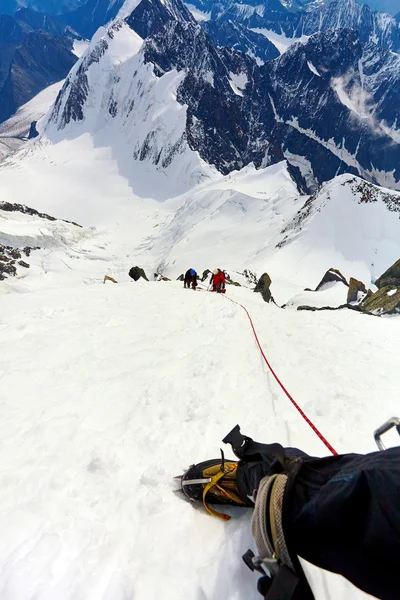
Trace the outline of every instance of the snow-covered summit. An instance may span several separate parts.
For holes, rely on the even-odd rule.
[[[118,20],[108,29],[98,33],[85,54],[70,74],[61,91],[45,128],[45,136],[54,143],[68,136],[75,136],[87,133],[94,137],[97,144],[110,146],[118,157],[122,168],[129,169],[129,164],[135,161],[150,162],[164,172],[173,169],[180,182],[188,185],[199,180],[209,169],[188,146],[185,133],[186,109],[176,101],[177,89],[184,76],[184,71],[170,70],[161,77],[155,77],[152,63],[145,62],[142,45],[143,41],[124,21]]]

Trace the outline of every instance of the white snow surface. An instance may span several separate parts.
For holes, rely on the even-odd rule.
[[[244,550],[254,546],[250,534],[250,510],[230,510],[233,518],[228,524],[212,518],[174,496],[172,477],[194,462],[218,455],[221,438],[239,421],[244,432],[261,441],[295,445],[320,456],[327,452],[266,372],[243,310],[218,295],[183,290],[179,282],[66,286],[51,290],[32,287],[29,294],[3,296],[0,325],[5,352],[0,355],[1,391],[0,451],[2,490],[1,500],[0,587],[2,600],[144,599],[168,598],[185,599],[256,598],[255,579],[240,558]],[[339,451],[374,451],[372,430],[398,409],[397,393],[400,381],[398,358],[400,350],[399,322],[345,313],[295,313],[264,304],[259,296],[244,290],[229,290],[230,295],[248,306],[267,354],[298,402]],[[317,599],[360,600],[368,597],[338,577],[307,567]]]
[[[304,291],[296,295],[287,302],[286,307],[289,308],[296,308],[300,306],[307,306],[319,308],[326,307],[330,307],[334,308],[346,304],[348,288],[344,283],[339,282],[335,282],[326,285],[318,291]]]
[[[54,102],[63,84],[63,80],[43,90],[27,103],[19,108],[16,114],[11,117],[0,125],[0,161],[27,143],[27,137],[29,133],[32,121],[39,121],[47,113]]]
[[[90,43],[86,40],[74,40],[73,47],[73,53],[79,58],[85,53]]]
[[[295,38],[291,38],[287,37],[284,33],[279,34],[271,30],[264,28],[251,28],[251,30],[262,35],[266,37],[273,43],[282,56],[293,44],[298,43],[304,43],[308,40],[310,36],[304,35],[300,37]]]
[[[321,76],[317,69],[316,68],[311,61],[307,61],[308,66],[311,72],[313,73],[319,77]]]
[[[236,74],[232,72],[229,72],[230,82],[230,84],[233,90],[236,94],[241,96],[243,95],[243,91],[248,83],[248,79],[247,74],[243,72]]]
[[[206,12],[202,11],[194,5],[189,3],[185,3],[186,6],[189,10],[195,19],[199,22],[206,21],[210,20],[211,16],[211,12]]]

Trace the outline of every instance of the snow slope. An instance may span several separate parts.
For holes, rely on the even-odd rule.
[[[225,524],[175,497],[171,478],[195,461],[218,455],[221,438],[239,421],[244,432],[261,441],[300,445],[310,453],[325,455],[325,448],[287,401],[264,368],[243,311],[221,296],[184,290],[177,283],[142,283],[76,286],[3,297],[0,321],[1,337],[7,352],[0,355],[1,394],[0,453],[2,494],[0,501],[0,593],[2,600],[70,600],[95,598],[99,600],[150,600],[161,597],[189,600],[257,598],[256,579],[241,561],[241,554],[251,546],[249,511],[232,510],[233,520]],[[374,451],[372,429],[398,410],[397,392],[400,382],[398,359],[400,349],[399,322],[345,313],[306,314],[280,310],[245,290],[233,290],[232,295],[248,305],[268,355],[296,399],[339,451]],[[336,576],[310,570],[317,599],[360,600],[368,597]]]
[[[289,47],[296,43],[304,43],[308,40],[309,36],[305,35],[298,37],[288,37],[283,33],[276,33],[275,31],[262,28],[251,28],[251,30],[264,36],[272,42],[277,48],[281,55],[287,51]]]
[[[44,138],[32,144],[27,150],[4,161],[0,169],[0,193],[4,201],[25,203],[51,215],[77,222],[86,227],[97,227],[91,236],[80,241],[77,246],[63,248],[62,260],[56,270],[61,280],[66,277],[80,281],[101,280],[106,273],[125,281],[130,267],[138,263],[150,273],[159,272],[174,279],[191,266],[199,271],[219,267],[238,272],[246,268],[260,274],[267,270],[273,280],[273,294],[278,303],[284,303],[307,287],[314,289],[328,268],[339,268],[347,279],[352,276],[362,280],[367,286],[399,258],[400,252],[400,193],[372,186],[353,176],[341,176],[326,185],[310,199],[300,196],[283,162],[258,171],[251,166],[224,177],[215,173],[182,194],[188,182],[179,179],[180,171],[173,177],[147,162],[131,161],[129,171],[119,155],[115,156],[112,148],[97,143],[89,133],[53,144]],[[52,254],[45,260],[54,261]],[[364,201],[366,193],[371,201]]]
[[[21,148],[25,143],[29,134],[31,123],[39,120],[47,113],[53,104],[64,82],[62,81],[48,87],[23,106],[18,109],[17,113],[1,124],[0,125],[0,161],[13,152]]]

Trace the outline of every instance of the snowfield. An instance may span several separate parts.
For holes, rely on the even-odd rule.
[[[241,554],[253,545],[250,535],[250,510],[231,510],[234,517],[227,525],[175,497],[173,477],[195,461],[219,455],[220,439],[238,422],[244,432],[262,441],[298,445],[313,454],[324,455],[327,451],[283,395],[263,365],[243,310],[218,295],[183,290],[179,282],[136,283],[83,286],[3,296],[0,321],[1,337],[7,351],[0,356],[1,395],[0,450],[2,496],[0,500],[0,595],[2,600],[143,599],[167,598],[184,599],[257,598],[256,579],[241,562]],[[374,450],[372,429],[398,411],[400,324],[397,319],[376,319],[346,312],[306,314],[279,310],[246,289],[228,293],[248,306],[267,354],[295,398],[339,452]],[[354,599],[368,598],[341,578],[310,569],[317,598]]]
[[[40,120],[47,113],[54,102],[63,84],[63,80],[46,88],[27,103],[19,108],[15,115],[11,117],[6,121],[0,124],[0,162],[9,155],[19,149],[26,144],[32,122]]]

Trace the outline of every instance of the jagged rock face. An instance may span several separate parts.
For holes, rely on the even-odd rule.
[[[330,284],[339,282],[345,284],[343,285],[349,286],[347,281],[340,271],[334,268],[330,268],[326,273],[314,291],[319,291],[324,288]]]
[[[320,32],[344,28],[353,29],[358,32],[360,39],[366,43],[372,41],[384,48],[400,53],[400,30],[398,22],[395,18],[372,10],[366,4],[360,4],[355,0],[331,0],[327,2],[323,2],[308,6],[306,10],[298,12],[279,10],[276,6],[272,7],[267,3],[252,7],[248,5],[244,8],[242,4],[229,2],[219,3],[211,14],[212,19],[226,20],[230,19],[241,23],[250,28],[260,28],[282,33],[291,38],[299,38],[303,35],[310,35]]]
[[[187,70],[187,74],[178,89],[177,101],[187,106],[186,136],[190,147],[198,152],[207,163],[215,165],[222,173],[227,173],[236,168],[241,168],[253,159],[254,155],[249,144],[252,121],[243,109],[245,91],[235,94],[229,74],[241,74],[247,82],[247,72],[257,67],[252,59],[228,49],[216,49],[200,26],[171,20],[166,23],[164,27],[146,41],[144,49],[145,60],[157,65],[156,74],[162,74],[174,67],[180,70]],[[259,164],[263,155],[262,150],[258,160]]]
[[[400,105],[394,99],[400,91],[400,57],[371,45],[364,46],[353,30],[340,30],[312,36],[306,44],[292,47],[278,60],[265,65],[265,93],[269,94],[274,106],[277,124],[276,134],[287,154],[303,157],[308,161],[319,183],[331,179],[337,174],[351,172],[390,187],[397,187],[400,179],[400,133],[396,128],[400,118]],[[394,175],[386,177],[382,175],[384,171]]]
[[[351,277],[349,281],[349,287],[347,297],[347,304],[355,302],[359,301],[359,294],[365,295],[367,294],[367,290],[363,282]]]
[[[231,21],[213,21],[211,20],[200,23],[216,46],[227,47],[247,54],[255,58],[258,64],[271,60],[279,56],[279,52],[275,46],[264,36]]]
[[[284,15],[303,10],[312,10],[319,7],[326,0],[265,0],[261,3],[257,0],[246,0],[246,3],[236,3],[231,0],[221,0],[217,3],[212,0],[194,0],[190,3],[205,13],[210,13],[219,14],[224,12],[232,6],[238,7],[239,13],[243,16],[256,12],[260,14],[265,13],[275,13],[279,15]]]
[[[381,288],[376,292],[364,300],[361,305],[361,310],[379,315],[386,314],[395,314],[400,312],[400,289],[390,285]]]
[[[375,281],[375,285],[379,288],[389,285],[396,285],[400,288],[400,258]]]
[[[310,35],[318,31],[327,31],[331,29],[348,28],[356,30],[359,34],[360,39],[365,42],[375,40],[376,43],[384,48],[396,51],[400,51],[400,29],[398,28],[394,19],[390,19],[379,13],[374,12],[366,5],[361,5],[355,0],[332,0],[315,11],[304,13],[301,17],[295,31],[295,36],[298,37],[303,34]]]
[[[166,71],[173,66],[190,70],[178,92],[178,100],[189,105],[187,126],[189,143],[207,162],[215,164],[224,174],[252,162],[258,166],[270,164],[286,156],[296,166],[296,157],[302,157],[309,166],[310,178],[321,183],[341,173],[350,172],[395,187],[400,178],[400,147],[392,138],[399,134],[391,131],[400,120],[400,105],[394,100],[400,89],[400,58],[375,46],[364,46],[354,31],[344,30],[313,36],[307,44],[294,47],[280,58],[258,69],[252,60],[227,49],[221,49],[217,52],[195,27],[186,26],[171,21],[148,40],[146,58]],[[238,93],[232,90],[232,82],[227,80],[226,72],[239,76],[246,83]],[[191,47],[204,49],[199,60],[187,51]],[[385,170],[393,174],[386,179]]]
[[[139,4],[125,20],[128,24],[138,35],[144,39],[157,33],[169,22],[196,25],[196,21],[183,3],[179,0],[169,0],[166,2],[160,2],[152,0],[142,0]]]

